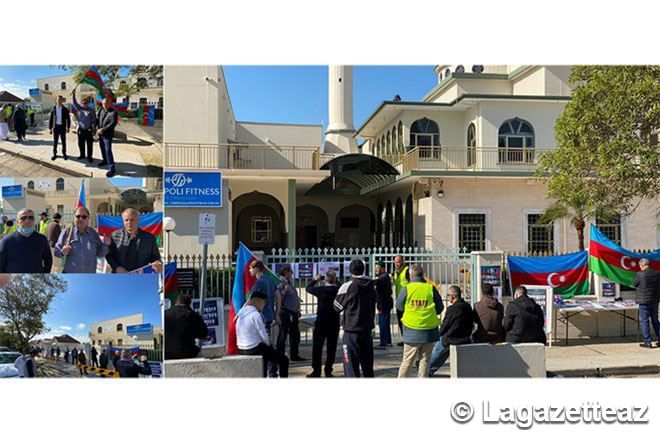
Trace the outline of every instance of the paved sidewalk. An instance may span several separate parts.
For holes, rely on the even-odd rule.
[[[0,141],[0,151],[12,157],[22,157],[60,171],[63,175],[79,175],[93,177],[105,177],[106,167],[102,169],[97,166],[101,159],[100,146],[98,141],[94,141],[93,155],[94,163],[90,164],[85,160],[80,162],[77,158],[79,154],[77,142],[77,136],[73,127],[67,136],[67,150],[68,160],[64,161],[61,154],[61,145],[58,146],[58,156],[55,161],[51,161],[52,151],[52,137],[45,124],[29,128],[24,142],[17,142],[15,133],[10,132],[10,141]],[[140,127],[130,121],[120,121],[117,130],[117,136],[113,143],[113,152],[116,164],[116,175],[127,177],[145,177],[149,176],[158,177],[162,175],[163,152],[159,137],[154,135],[159,127]],[[27,173],[12,176],[30,177],[32,175]],[[4,176],[8,171],[0,168],[0,174]]]
[[[580,340],[569,340],[569,346],[560,346],[546,347],[546,368],[551,374],[567,377],[632,376],[643,375],[654,375],[660,377],[660,348],[650,349],[644,349],[639,347],[635,336],[627,338],[600,338]],[[375,350],[375,373],[377,378],[392,378],[397,376],[398,370],[402,357],[402,347],[395,346],[384,350]],[[311,372],[311,343],[300,346],[301,355],[307,361],[291,362],[290,376],[300,378]],[[341,343],[339,345],[333,374],[338,377],[343,377],[343,371],[341,353]],[[449,378],[449,361],[436,373],[435,377]]]

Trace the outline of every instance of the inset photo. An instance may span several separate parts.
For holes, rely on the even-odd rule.
[[[51,177],[111,177],[115,175],[133,177],[160,177],[162,173],[163,66],[158,65],[101,65],[95,66],[61,65],[57,66],[0,66],[0,176]]]
[[[100,277],[96,275],[4,274],[0,276],[0,378],[117,378],[162,377],[162,354],[163,340],[159,278],[155,273],[149,276]]]
[[[2,225],[0,244],[0,273],[137,273],[162,272],[161,250],[162,242],[162,180],[158,178],[43,178],[0,178],[1,193],[0,202]]]

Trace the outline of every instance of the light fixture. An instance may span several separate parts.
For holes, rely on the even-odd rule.
[[[163,226],[166,232],[170,232],[174,230],[176,226],[176,222],[173,218],[169,217],[165,217],[163,220]]]
[[[440,189],[437,193],[438,198],[444,198],[444,190]]]

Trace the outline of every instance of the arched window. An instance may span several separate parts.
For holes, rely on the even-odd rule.
[[[163,81],[163,76],[161,76],[157,78],[157,87],[163,87],[164,82]]]
[[[386,136],[386,155],[388,158],[392,155],[391,140],[391,134],[389,130],[388,129]]]
[[[465,71],[465,69],[463,65],[459,65],[455,68],[455,72],[458,73],[464,73]]]
[[[519,118],[515,118],[506,121],[500,126],[498,134],[499,162],[527,163],[532,163],[534,156],[535,138],[533,129],[530,123]]]
[[[119,332],[123,331],[123,325],[122,323],[118,323],[116,326],[116,331]]]
[[[384,238],[383,242],[384,246],[389,248],[393,245],[392,238],[393,221],[392,212],[392,205],[389,200],[386,205],[386,209],[384,219],[385,219],[384,230]]]
[[[34,190],[34,181],[30,180],[27,184],[27,188],[30,189]]]
[[[97,329],[97,333],[100,333],[98,334],[102,333],[102,327],[99,326]]]
[[[468,127],[467,134],[467,167],[473,166],[476,162],[476,128],[474,123],[470,123]]]
[[[62,81],[64,82],[61,82],[61,89],[64,90],[66,89],[66,82]]]
[[[440,150],[436,147],[440,147],[439,130],[437,123],[427,118],[423,118],[414,122],[411,126],[410,133],[410,148],[420,147],[420,158],[429,159],[439,159]]]
[[[391,146],[391,153],[393,157],[395,162],[398,161],[398,152],[397,135],[396,126],[393,126],[391,130],[392,141]]]
[[[402,121],[399,121],[398,126],[397,132],[398,132],[397,140],[398,152],[401,155],[405,154],[404,153],[404,149],[403,130],[403,125]]]
[[[413,247],[413,200],[412,195],[409,194],[406,200],[405,213],[405,223],[404,227],[405,235],[404,246],[409,247]]]
[[[447,68],[444,73],[445,75],[445,80],[448,76],[449,78],[449,76],[451,72],[449,68]]]
[[[377,208],[376,225],[376,236],[375,243],[376,247],[382,246],[383,223],[383,217],[384,211],[383,204],[379,203]]]
[[[380,157],[381,153],[381,147],[380,140],[379,138],[376,142],[376,146],[375,155],[378,157]]]
[[[58,178],[56,181],[56,191],[63,191],[64,189],[64,179],[62,178]]]
[[[393,243],[395,247],[400,248],[403,246],[403,231],[404,227],[403,210],[403,204],[401,198],[397,197],[395,204],[394,215],[394,226]]]
[[[46,83],[44,86],[44,91],[49,91],[49,85]]]

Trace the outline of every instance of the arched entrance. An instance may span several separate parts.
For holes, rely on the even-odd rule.
[[[273,248],[279,248],[285,246],[286,242],[285,222],[284,209],[278,200],[271,195],[255,191],[238,197],[233,202],[233,217],[232,221],[234,241],[234,249],[238,249],[238,243],[242,242],[252,250],[269,251]]]
[[[335,228],[335,246],[343,248],[368,247],[373,246],[374,241],[375,223],[374,215],[370,209],[361,205],[352,205],[342,208],[337,214]]]
[[[328,218],[326,213],[322,208],[312,205],[303,205],[296,208],[296,248],[301,249],[322,248],[331,246],[331,242],[328,229]]]

